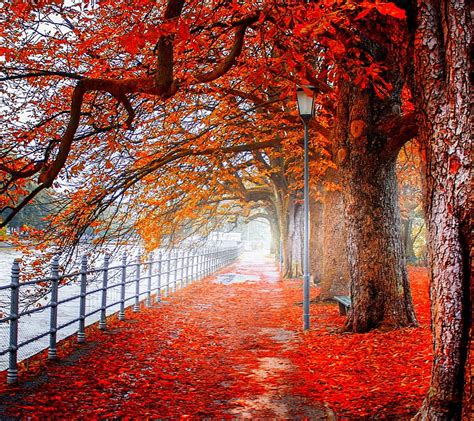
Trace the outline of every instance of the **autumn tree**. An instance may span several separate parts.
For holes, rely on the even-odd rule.
[[[431,304],[434,354],[430,388],[417,418],[423,420],[443,420],[460,419],[461,414],[468,420],[471,411],[469,400],[473,397],[469,389],[471,372],[467,361],[472,332],[472,281],[471,276],[472,254],[472,193],[470,195],[472,138],[471,91],[469,50],[472,46],[472,26],[469,2],[462,1],[417,1],[414,49],[415,83],[415,97],[419,126],[419,139],[423,150],[426,187],[425,197],[431,282]]]
[[[5,126],[3,135],[8,142],[2,151],[3,159],[1,170],[3,175],[2,193],[9,193],[2,205],[11,209],[5,223],[42,190],[51,186],[67,162],[79,152],[81,140],[93,138],[95,142],[104,142],[124,126],[133,129],[132,124],[140,110],[151,112],[154,103],[144,97],[166,100],[187,86],[207,85],[227,73],[233,66],[241,53],[248,28],[266,14],[260,9],[229,6],[217,8],[210,2],[202,7],[198,4],[185,4],[184,0],[171,0],[163,5],[146,2],[117,8],[115,2],[102,2],[91,12],[86,12],[77,4],[67,6],[54,2],[36,5],[21,1],[16,2],[14,7],[2,6],[9,37],[2,50],[6,60],[2,80],[8,83],[5,94],[12,97],[8,111],[9,124]],[[25,180],[37,175],[38,186],[26,196],[16,191]],[[32,114],[40,120],[33,123],[23,121],[20,116],[27,97]],[[15,144],[20,153],[13,157],[10,152]],[[44,27],[44,31],[35,31],[40,21]],[[35,95],[29,92],[30,87],[35,87]],[[221,56],[220,50],[227,50],[228,54]],[[206,44],[204,55],[200,48]],[[143,60],[136,59],[142,53]]]
[[[347,251],[350,265],[352,306],[347,325],[348,330],[364,332],[376,327],[394,327],[415,325],[416,321],[411,300],[400,233],[400,220],[395,165],[397,154],[402,145],[414,136],[414,114],[402,115],[400,111],[401,93],[404,83],[405,65],[406,29],[402,20],[404,12],[391,4],[371,4],[365,8],[338,15],[339,19],[333,23],[332,36],[325,37],[325,32],[318,33],[316,47],[324,50],[323,67],[314,69],[313,76],[308,78],[320,96],[318,100],[322,110],[333,116],[333,124],[326,137],[334,146],[334,157],[338,175],[344,188],[345,225],[347,230]],[[393,22],[394,31],[388,34],[382,30],[382,25]],[[302,40],[287,40],[292,46]],[[373,31],[374,25],[381,30]],[[304,57],[310,60],[310,53]]]

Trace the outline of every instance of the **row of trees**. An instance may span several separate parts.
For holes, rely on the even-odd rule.
[[[374,2],[260,2],[173,0],[162,1],[70,3],[57,0],[34,2],[16,0],[11,7],[3,4],[2,95],[5,104],[0,169],[4,225],[48,187],[56,186],[65,200],[44,230],[36,233],[40,245],[73,246],[88,228],[103,236],[113,228],[116,236],[138,231],[151,251],[165,238],[207,232],[234,213],[250,218],[266,216],[282,245],[285,276],[300,275],[302,157],[300,124],[294,108],[295,83],[316,87],[318,116],[311,125],[312,225],[313,272],[327,297],[343,288],[349,278],[353,305],[345,328],[355,332],[416,325],[406,271],[395,165],[400,149],[416,136],[421,147],[431,280],[434,359],[430,389],[417,418],[422,419],[454,419],[461,415],[463,398],[467,403],[468,351],[471,306],[470,277],[471,223],[469,219],[470,65],[468,52],[471,43],[469,6],[463,0]],[[33,179],[36,183],[33,191],[26,188]]]

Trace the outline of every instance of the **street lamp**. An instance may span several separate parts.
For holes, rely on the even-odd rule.
[[[314,88],[309,86],[303,88],[298,85],[296,93],[297,95],[298,110],[304,125],[304,240],[303,249],[304,249],[303,258],[303,329],[307,331],[310,327],[310,284],[309,261],[309,163],[308,155],[309,129],[308,131],[309,122],[313,115],[314,111]]]

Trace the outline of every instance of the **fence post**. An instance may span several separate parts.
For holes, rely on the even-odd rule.
[[[80,309],[79,320],[79,328],[77,336],[77,343],[85,343],[85,324],[86,302],[86,294],[87,272],[87,257],[88,256],[84,255],[81,260],[80,281],[80,304],[79,311]]]
[[[196,249],[196,271],[194,280],[198,280],[200,278],[201,264],[201,253],[200,249]]]
[[[184,250],[180,250],[178,251],[178,255],[180,258],[181,262],[179,280],[179,288],[176,289],[180,289],[183,287],[184,275],[185,254],[186,254]]]
[[[171,252],[172,251],[168,250],[167,255],[167,263],[166,268],[167,266],[166,276],[167,283],[166,281],[166,297],[169,297],[170,293],[170,287],[171,267]]]
[[[206,252],[205,267],[205,277],[209,276],[210,274],[210,247],[206,248]]]
[[[110,257],[107,253],[104,257],[103,272],[102,294],[101,301],[101,311],[99,325],[99,329],[104,330],[106,329],[106,317],[107,297],[108,277],[108,273],[109,261]]]
[[[56,347],[57,335],[57,326],[58,300],[59,268],[59,257],[55,256],[52,261],[51,268],[52,287],[51,288],[51,299],[50,306],[51,304],[50,315],[50,343],[48,353],[48,359],[53,360],[57,359],[57,351]]]
[[[184,278],[185,280],[185,286],[187,286],[190,282],[190,278],[192,275],[192,269],[193,271],[192,264],[193,262],[192,257],[192,253],[190,250],[186,250],[185,252],[186,260],[186,273]]]
[[[174,291],[178,291],[177,290],[182,288],[184,272],[184,251],[180,249],[178,249],[177,254],[177,275],[176,280],[175,287]],[[178,280],[179,282],[179,289],[178,286]],[[179,267],[179,271],[178,273],[178,269]]]
[[[212,271],[213,259],[213,250],[212,246],[209,250],[209,275],[211,275],[213,270]]]
[[[174,254],[174,264],[175,262],[174,269],[173,287],[172,290],[174,292],[176,292],[177,288],[178,269],[179,250],[175,249]]]
[[[156,301],[159,302],[161,301],[161,281],[162,261],[162,253],[160,250],[158,254],[158,258],[157,279],[157,290]]]
[[[194,274],[192,278],[192,282],[196,281],[198,279],[199,275],[199,270],[200,256],[199,249],[195,249],[194,252],[194,259],[195,265]]]
[[[184,250],[180,250],[181,259],[181,263],[180,278],[179,289],[182,289],[185,279],[185,269],[186,251]]]
[[[125,298],[126,276],[127,260],[127,256],[126,252],[124,252],[122,258],[121,282],[120,301],[120,308],[119,312],[118,319],[122,321],[125,320]]]
[[[190,251],[191,259],[191,266],[190,283],[192,283],[195,279],[197,266],[196,268],[196,258],[197,254],[196,250],[192,250]]]
[[[213,273],[217,271],[218,269],[218,258],[219,256],[218,249],[216,246],[214,249],[214,260],[213,269]]]
[[[195,269],[194,280],[192,281],[196,281],[199,279],[200,273],[200,265],[201,253],[199,249],[196,249],[195,252],[196,264]]]
[[[169,275],[168,282],[167,294],[168,298],[171,295],[172,291],[173,274],[174,266],[173,262],[174,256],[174,249],[170,250],[169,249],[168,260]]]
[[[194,281],[198,280],[200,275],[200,270],[201,254],[200,250],[198,248],[195,250],[196,262],[196,269],[194,279]]]
[[[136,278],[135,289],[135,302],[133,308],[133,312],[138,312],[140,309],[140,305],[139,301],[140,297],[140,255],[138,255],[135,267]]]
[[[19,275],[20,271],[19,264],[19,260],[15,259],[12,266],[11,275],[11,289],[10,312],[10,335],[9,358],[9,364],[7,372],[7,383],[10,384],[16,383],[18,378],[17,361],[18,340],[19,296]]]
[[[201,279],[205,277],[205,266],[206,256],[205,258],[206,249],[205,249],[201,251],[201,263],[199,275],[199,279]]]
[[[176,292],[178,288],[179,272],[179,267],[180,269],[179,263],[181,252],[181,250],[180,249],[176,249],[176,269],[175,274],[174,287],[173,292]]]
[[[151,292],[152,272],[152,257],[151,254],[149,258],[148,271],[148,280],[147,291],[146,306],[149,307],[151,306]]]
[[[217,259],[216,247],[213,247],[212,250],[212,255],[211,253],[212,258],[211,273],[213,274],[216,270]]]
[[[187,253],[186,264],[187,262],[186,274],[186,278],[185,286],[189,285],[191,281],[192,277],[193,269],[193,255],[191,250],[188,250]]]
[[[209,275],[213,274],[212,273],[213,257],[213,249],[212,246],[209,250]]]

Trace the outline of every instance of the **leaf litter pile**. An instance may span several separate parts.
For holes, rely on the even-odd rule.
[[[409,419],[418,409],[428,386],[431,362],[428,285],[427,273],[418,267],[410,270],[412,291],[420,327],[386,332],[377,331],[367,334],[343,333],[344,316],[340,316],[336,304],[315,302],[311,305],[312,327],[310,333],[302,334],[301,281],[280,281],[271,260],[252,262],[246,259],[223,270],[220,275],[194,284],[178,292],[160,304],[137,313],[128,312],[125,323],[111,318],[107,332],[89,328],[87,344],[79,346],[66,341],[61,344],[61,360],[45,364],[43,355],[31,360],[29,370],[20,370],[21,383],[14,387],[4,386],[5,372],[1,378],[0,411],[9,416],[48,418],[91,419],[120,417],[135,418],[204,418],[331,419],[335,416],[339,419]],[[318,295],[318,288],[312,288],[312,299]]]

